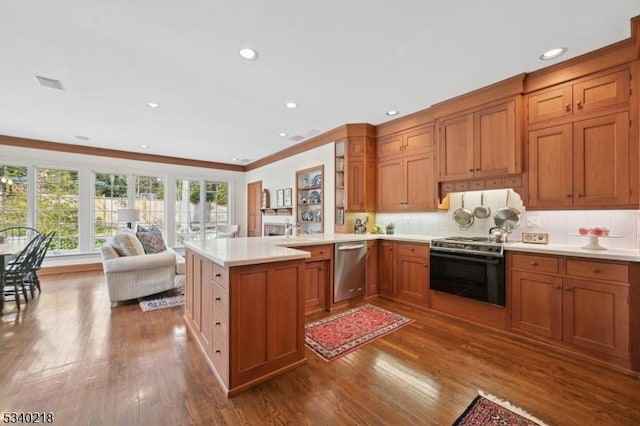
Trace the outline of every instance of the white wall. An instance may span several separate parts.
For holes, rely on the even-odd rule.
[[[281,216],[263,215],[262,221],[272,223],[284,223],[285,219],[295,224],[296,216],[295,171],[323,165],[324,169],[324,185],[323,212],[325,234],[334,232],[333,212],[335,203],[334,196],[334,143],[329,143],[319,147],[247,172],[245,178],[244,198],[246,204],[246,184],[261,180],[263,189],[269,189],[271,205],[275,207],[276,199],[276,189],[292,188],[294,209],[292,216]],[[246,218],[246,206],[242,225],[246,231]]]

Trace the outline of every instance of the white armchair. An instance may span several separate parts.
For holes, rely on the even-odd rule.
[[[159,253],[121,256],[110,241],[101,250],[103,268],[110,301],[112,307],[117,306],[118,302],[137,298],[154,294],[184,286],[185,260],[186,259],[169,248]]]

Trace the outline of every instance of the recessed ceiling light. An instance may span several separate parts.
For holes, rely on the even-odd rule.
[[[294,109],[298,108],[299,105],[297,103],[293,102],[287,102],[286,105],[286,107],[290,109]]]
[[[141,144],[138,146],[142,149],[149,149],[149,145],[143,144]]]
[[[390,116],[394,116],[398,114],[400,112],[396,110],[390,110],[386,112],[386,115]]]
[[[540,57],[541,60],[550,60],[558,57],[565,53],[568,49],[564,47],[561,47],[557,48],[551,49],[543,53]]]
[[[148,107],[156,109],[160,108],[160,105],[158,103],[152,102],[148,102],[147,105]]]
[[[278,136],[282,137],[286,137],[287,135],[288,134],[284,132],[280,132],[279,134],[278,132]]]
[[[239,54],[243,59],[250,60],[256,60],[258,57],[258,53],[256,50],[249,48],[243,48],[239,50]]]

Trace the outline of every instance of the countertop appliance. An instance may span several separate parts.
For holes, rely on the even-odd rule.
[[[346,242],[335,244],[334,282],[334,304],[357,296],[364,295],[366,286],[366,244],[362,242]]]
[[[430,255],[430,289],[469,298],[499,306],[505,306],[504,248],[502,244],[490,241],[488,237],[450,237],[431,240]]]

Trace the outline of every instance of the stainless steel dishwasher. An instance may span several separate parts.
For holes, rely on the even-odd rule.
[[[364,295],[366,286],[366,242],[345,242],[345,243],[335,243],[334,284],[334,303],[336,303],[357,296]]]

